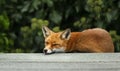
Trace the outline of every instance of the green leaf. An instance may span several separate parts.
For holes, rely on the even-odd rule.
[[[40,9],[42,10],[38,10],[36,14],[36,17],[43,19],[46,17],[47,13],[47,10],[46,13],[44,9]]]
[[[53,1],[51,0],[46,0],[48,7],[52,7],[53,5]]]
[[[107,13],[106,16],[107,22],[111,22],[112,18],[111,14],[109,13]]]
[[[66,11],[65,18],[66,20],[68,18],[70,14],[72,9],[70,8],[69,7]]]
[[[0,0],[0,5],[3,6],[1,5],[6,3],[6,1],[4,0]]]
[[[3,30],[8,30],[9,29],[9,25],[10,25],[9,19],[5,13],[4,12],[1,16],[0,14],[0,28],[5,29]]]
[[[30,6],[30,3],[25,2],[25,4],[21,10],[21,12],[27,12]]]
[[[75,6],[75,7],[77,14],[80,10],[80,7],[79,6]]]
[[[48,26],[49,22],[48,20],[44,20],[44,25],[47,26]]]
[[[101,7],[100,6],[96,6],[95,5],[94,10],[96,13],[100,13],[101,11]]]
[[[105,24],[101,21],[98,21],[95,23],[96,27],[103,28],[105,28]]]
[[[21,31],[24,32],[26,32],[31,29],[27,26],[23,26],[25,27],[21,27]]]
[[[86,18],[84,17],[83,17],[80,19],[81,23],[85,23],[86,22]]]
[[[57,26],[53,28],[53,31],[58,32],[60,31],[60,27],[58,26]]]
[[[33,5],[34,9],[38,10],[38,6],[42,3],[41,2],[40,0],[33,0],[32,7]]]
[[[76,23],[75,21],[73,25],[76,27],[78,27],[82,26],[81,22],[80,21],[76,21]]]
[[[37,22],[37,18],[32,18],[31,21],[32,23],[36,23]]]
[[[24,51],[22,49],[18,48],[14,51],[17,53],[22,53]]]
[[[118,7],[120,8],[120,0],[118,3]]]
[[[51,21],[57,24],[61,22],[62,18],[62,17],[58,12],[54,10],[53,12],[52,10],[52,14],[51,12],[49,17]]]

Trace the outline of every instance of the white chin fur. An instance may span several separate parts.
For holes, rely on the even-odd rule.
[[[62,48],[55,48],[54,47],[53,52],[65,52],[65,51],[64,47],[60,47]]]
[[[47,50],[47,53],[52,53],[52,50]]]

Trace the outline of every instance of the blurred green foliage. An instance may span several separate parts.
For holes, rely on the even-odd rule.
[[[63,30],[67,28],[71,28],[73,32],[74,31],[81,31],[85,29],[98,27],[106,29],[110,34],[112,36],[115,47],[115,51],[118,52],[120,52],[120,23],[120,1],[118,0],[73,0],[0,0],[0,52],[3,53],[11,53],[9,52],[16,53],[20,53],[22,52],[26,53],[31,52],[42,52],[42,50],[44,47],[44,40],[43,35],[41,30],[41,26],[44,25],[49,26],[53,30],[56,32]]]

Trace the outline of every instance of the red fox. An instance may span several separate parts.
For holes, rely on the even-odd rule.
[[[71,32],[71,30],[69,29],[64,30],[66,31],[61,32],[57,32],[57,33],[50,30],[48,27],[44,26],[43,25],[42,30],[43,34],[45,38],[45,49],[44,47],[43,52],[46,54],[50,54],[54,52],[80,52],[95,53],[103,53],[114,52],[114,47],[111,37],[108,32],[103,29],[99,28],[88,29],[81,32]]]

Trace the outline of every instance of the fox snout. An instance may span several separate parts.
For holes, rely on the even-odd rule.
[[[46,55],[54,53],[51,49],[43,49],[43,53]]]
[[[43,53],[46,55],[56,53],[60,53],[65,52],[65,51],[64,47],[60,47],[62,48],[58,48],[48,49],[44,48],[46,49],[43,49]]]

